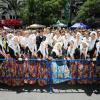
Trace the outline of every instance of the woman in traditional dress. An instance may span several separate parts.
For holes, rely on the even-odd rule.
[[[77,32],[75,40],[75,47],[76,47],[74,56],[76,60],[77,59],[80,59],[80,45],[82,40],[81,37],[81,33]]]
[[[67,52],[67,57],[71,60],[75,59],[74,58],[75,49],[76,49],[75,43],[75,39],[73,37],[69,42],[69,44]]]
[[[5,60],[4,59],[8,57],[5,52],[3,47],[2,36],[0,34],[0,82],[3,83],[6,81],[1,77],[5,77],[6,73],[6,70],[4,69],[9,69],[4,66],[5,64]]]
[[[80,60],[77,64],[78,76],[78,83],[81,84],[85,84],[83,83],[87,84],[89,76],[89,73],[90,61],[87,61],[88,55],[88,53],[87,55],[89,45],[86,38],[84,37],[81,43],[80,44]]]
[[[24,60],[24,65],[25,71],[24,69],[25,74],[24,72],[26,78],[30,78],[29,79],[25,79],[24,82],[26,84],[31,84],[32,85],[36,83],[37,69],[37,60],[36,62],[37,56],[37,51],[36,42],[36,38],[35,34],[31,34],[28,38],[28,42],[27,47],[29,48],[30,52],[30,56],[26,56],[26,59],[30,59],[25,61]]]
[[[70,33],[65,33],[65,34],[62,38],[63,47],[62,48],[62,54],[65,55],[66,58],[68,48],[70,35],[68,34]]]
[[[36,39],[36,35],[35,34],[31,34],[28,38],[28,47],[31,52],[32,55],[34,52],[38,52],[37,51]]]
[[[9,49],[9,53],[12,58],[18,58],[16,57],[20,56],[20,50],[19,41],[17,36],[14,36],[10,42],[8,44]]]
[[[5,57],[3,56],[5,52],[2,39],[2,36],[0,34],[0,58],[3,59]],[[1,60],[0,62],[2,62]]]
[[[96,64],[96,52],[97,50],[96,45],[98,41],[97,38],[97,33],[94,31],[93,30],[90,34],[89,41],[89,47],[88,54],[90,57],[90,59],[94,60],[92,61],[91,70],[91,77],[93,78],[95,74]]]
[[[9,58],[12,58],[16,60],[10,60],[9,63],[6,64],[7,67],[8,65],[10,70],[11,76],[12,79],[11,80],[11,85],[13,86],[17,86],[24,85],[24,81],[22,80],[23,74],[23,63],[17,59],[21,57],[20,50],[19,42],[19,38],[16,36],[14,36],[10,42],[8,44],[9,50],[9,54],[10,54]]]
[[[24,36],[19,36],[19,43],[21,51],[21,54],[25,54],[27,52],[25,52],[27,45],[28,39]]]
[[[37,67],[37,78],[39,79],[37,79],[39,86],[42,86],[47,85],[49,76],[49,72],[48,69],[49,71],[48,67],[49,69],[48,64],[46,60],[47,58],[48,60],[48,54],[49,56],[48,51],[48,41],[43,41],[40,46],[38,50],[38,54],[37,54],[40,59],[44,59],[39,61],[38,60]]]
[[[77,74],[77,70],[76,61],[74,61],[75,57],[75,48],[76,50],[75,42],[76,44],[75,38],[72,37],[69,42],[69,44],[67,52],[68,68],[69,66],[71,73],[71,75],[72,79],[71,84],[76,84]]]
[[[100,78],[100,40],[99,40],[96,45],[96,50],[97,48],[96,53],[96,59],[97,57],[96,64],[96,70],[95,74],[96,72],[96,77],[94,78]],[[98,79],[96,82],[98,83]],[[100,84],[100,81],[99,82]]]
[[[54,43],[53,39],[54,33],[48,33],[47,38],[46,36],[46,41],[50,41],[48,43],[48,51],[49,57],[53,48],[53,41]]]
[[[54,44],[53,42],[54,46],[57,42],[62,42],[62,37],[59,31],[57,30],[54,32],[56,33],[54,37],[53,38]]]
[[[56,43],[53,48],[51,56],[52,56],[54,61],[51,61],[52,76],[53,85],[54,84],[58,84],[63,82],[68,81],[71,79],[71,75],[67,65],[66,62],[66,60],[65,62],[63,58],[62,60],[62,43],[60,42],[58,43]]]
[[[96,50],[97,37],[97,33],[94,31],[93,30],[90,34],[89,43],[89,47],[88,54],[89,54],[91,59],[95,58],[96,56],[95,52]]]
[[[0,50],[4,52],[5,53],[6,53],[5,44],[6,37],[3,37],[1,34],[0,37]]]
[[[14,36],[14,35],[10,33],[11,34],[7,34],[6,39],[7,37],[7,42],[6,47],[7,45],[6,50],[6,52],[9,53],[9,49],[8,44],[11,44],[12,40],[12,39]]]

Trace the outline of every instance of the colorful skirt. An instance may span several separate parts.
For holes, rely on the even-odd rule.
[[[81,62],[76,62],[70,63],[70,67],[72,79],[75,81],[73,82],[76,82],[80,84],[90,84],[94,82],[94,78],[96,73],[95,70],[95,66],[93,62],[87,61],[79,61]]]
[[[58,84],[67,81],[71,81],[72,83],[85,84],[98,83],[100,78],[100,66],[96,67],[96,66],[95,62],[85,61],[86,62],[82,61],[78,62],[77,61],[73,62],[69,62],[69,64],[66,63],[62,64],[58,64],[57,62],[47,61],[31,61],[31,62],[27,60],[28,61],[23,61],[11,60],[13,61],[9,60],[11,61],[2,61],[0,64],[0,83],[6,84],[10,86],[24,86],[26,84],[32,85],[37,84],[40,86],[44,86],[49,84],[49,83],[51,80],[53,84]]]
[[[35,85],[33,84],[38,83],[38,85],[42,86],[47,85],[49,77],[48,71],[49,72],[45,63],[35,62],[31,63],[28,61],[18,62],[20,61],[3,61],[0,65],[0,83],[6,84],[10,86],[22,86],[26,84]]]

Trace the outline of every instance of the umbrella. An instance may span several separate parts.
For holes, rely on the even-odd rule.
[[[46,26],[38,24],[33,24],[29,26],[26,28],[32,29],[45,28]]]
[[[76,28],[87,29],[90,27],[82,23],[75,23],[75,24],[70,27],[72,28]]]
[[[52,27],[67,27],[67,25],[63,23],[61,23],[58,19],[57,23],[52,25]]]

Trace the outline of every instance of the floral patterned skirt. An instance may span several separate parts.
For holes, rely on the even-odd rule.
[[[90,84],[94,83],[96,78],[97,78],[96,73],[97,75],[96,71],[96,67],[94,63],[94,62],[87,61],[83,62],[85,61],[82,61],[78,62],[70,63],[70,65],[71,75],[74,82],[81,84]]]
[[[53,84],[63,83],[61,82],[69,81],[74,84],[76,83],[81,84],[88,84],[97,83],[100,81],[95,79],[99,79],[100,77],[100,66],[96,67],[96,66],[95,62],[85,61],[87,62],[81,62],[83,61],[77,62],[71,62],[68,64],[59,65],[55,62],[50,61],[50,65],[49,65],[44,61],[31,61],[33,62],[28,61],[24,61],[20,62],[21,61],[16,61],[12,60],[14,61],[4,61],[0,63],[0,83],[6,84],[10,86],[24,86],[26,84],[35,85],[33,84],[38,84],[39,86],[43,86],[48,84],[51,78]]]
[[[35,85],[33,84],[37,83],[41,86],[47,85],[48,81],[48,76],[49,78],[48,71],[46,64],[44,64],[39,62],[33,63],[35,62],[31,63],[28,61],[18,62],[20,61],[5,61],[1,63],[0,66],[0,83],[6,84],[10,86],[22,86],[26,84]]]

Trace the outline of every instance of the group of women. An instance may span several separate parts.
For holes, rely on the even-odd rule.
[[[76,82],[80,84],[90,84],[96,82],[95,78],[96,79],[100,77],[99,72],[100,74],[100,68],[99,70],[100,64],[100,30],[98,31],[89,31],[85,30],[84,32],[79,30],[77,30],[59,29],[51,30],[47,28],[44,29],[32,32],[28,30],[21,31],[16,33],[9,33],[1,31],[0,34],[0,83],[3,83],[12,86],[22,86],[26,84],[34,85],[35,84],[42,86],[46,85],[52,82],[52,84],[58,84],[67,81],[70,83],[75,84]]]

